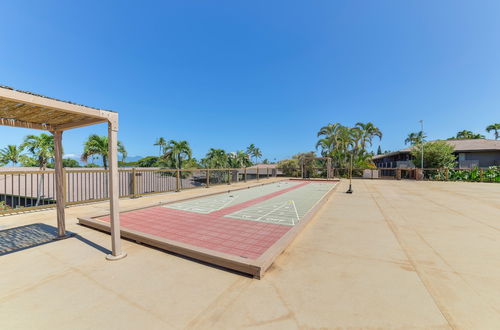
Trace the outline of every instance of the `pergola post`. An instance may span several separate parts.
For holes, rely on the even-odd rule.
[[[58,233],[58,238],[66,238],[65,219],[65,193],[64,189],[65,185],[64,183],[65,177],[64,178],[62,159],[63,155],[62,150],[62,137],[63,131],[53,131],[54,141],[55,165],[55,174],[56,196],[57,221]]]
[[[118,116],[116,113],[108,122],[108,141],[109,183],[110,205],[110,221],[112,244],[112,255],[107,255],[106,259],[111,260],[118,260],[123,258],[127,255],[121,249],[120,229],[119,206],[119,185],[118,162],[117,156],[118,120]]]

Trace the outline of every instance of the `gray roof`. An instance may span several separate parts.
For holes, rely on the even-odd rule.
[[[441,140],[449,144],[455,148],[455,152],[469,152],[492,151],[500,151],[500,140],[484,139],[459,139],[455,140]],[[408,147],[398,151],[374,156],[373,159],[378,159],[386,157],[395,155],[401,153],[410,153],[413,147]],[[435,140],[430,142],[441,141],[439,140]]]

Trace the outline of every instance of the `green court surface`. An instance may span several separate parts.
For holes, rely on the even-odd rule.
[[[317,182],[311,182],[304,186],[287,192],[281,195],[277,196],[227,215],[225,217],[245,220],[249,220],[275,224],[290,225],[294,225],[298,223],[309,210],[313,208],[315,204],[319,202],[324,195],[334,187],[333,183]]]
[[[238,204],[246,202],[260,197],[264,195],[271,194],[281,190],[296,186],[301,184],[301,182],[285,181],[274,183],[251,188],[224,193],[185,201],[166,205],[163,207],[174,209],[198,213],[207,214]]]

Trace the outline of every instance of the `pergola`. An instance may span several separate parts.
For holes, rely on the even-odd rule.
[[[112,253],[105,258],[109,260],[119,260],[127,255],[121,250],[119,210],[119,190],[117,152],[118,113],[79,105],[21,91],[14,90],[7,87],[0,87],[0,125],[49,131],[54,135],[55,155],[55,176],[58,237],[62,239],[67,237],[65,225],[65,201],[63,165],[62,140],[63,132],[67,130],[102,123],[108,122],[108,137],[109,149],[108,153],[109,165],[109,183]]]

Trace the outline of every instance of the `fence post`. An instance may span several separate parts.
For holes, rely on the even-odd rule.
[[[208,188],[210,185],[210,171],[208,168],[206,171],[206,187]]]
[[[445,180],[448,181],[449,181],[449,168],[445,168]]]
[[[374,171],[375,170],[371,169],[371,177],[372,181],[374,177]]]
[[[257,182],[259,179],[259,169],[260,168],[256,167],[256,176]]]
[[[65,207],[69,207],[65,204],[69,202],[67,198],[67,172],[66,168],[63,167],[62,171],[63,187],[63,198],[65,205]],[[26,176],[25,179],[26,181]],[[19,188],[20,190],[20,187]]]
[[[268,180],[270,176],[269,175],[269,167],[267,167],[267,178]]]
[[[132,197],[135,198],[137,197],[137,192],[136,173],[136,169],[134,168],[132,168]]]
[[[227,170],[228,176],[228,180],[227,184],[230,185],[231,183],[231,170],[229,169]]]
[[[181,187],[180,186],[180,169],[177,169],[176,176],[176,191],[179,192]]]
[[[247,167],[245,167],[244,170],[244,181],[246,184],[247,180]]]
[[[483,174],[483,169],[480,169],[480,182],[483,182],[483,176],[484,172]]]

